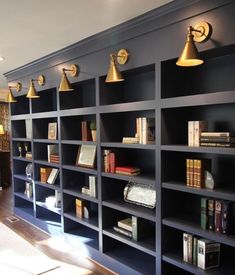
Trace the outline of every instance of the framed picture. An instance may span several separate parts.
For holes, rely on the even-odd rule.
[[[78,150],[77,158],[76,161],[76,165],[84,167],[93,168],[94,168],[96,153],[96,145],[81,145]]]
[[[52,139],[53,140],[57,139],[57,123],[55,122],[53,123],[49,123],[48,126],[48,139]]]

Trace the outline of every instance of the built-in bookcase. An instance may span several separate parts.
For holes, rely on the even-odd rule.
[[[111,84],[104,83],[106,76],[103,72],[87,79],[77,80],[72,84],[74,92],[58,92],[59,83],[41,90],[39,99],[29,100],[22,95],[17,97],[18,102],[11,105],[12,151],[14,198],[15,214],[50,232],[55,225],[58,232],[65,235],[67,241],[77,248],[85,247],[92,257],[120,274],[231,274],[234,269],[233,259],[235,240],[235,235],[225,235],[202,229],[200,225],[201,211],[201,198],[206,197],[214,199],[235,201],[234,177],[235,148],[201,147],[188,147],[188,121],[207,120],[209,131],[226,131],[235,132],[235,82],[234,78],[235,60],[235,48],[230,46],[201,53],[206,64],[192,68],[182,68],[175,66],[176,58],[152,62],[122,71],[125,81]],[[219,242],[221,246],[221,254],[220,267],[205,272],[198,268],[183,261],[183,232]],[[214,190],[186,187],[186,158],[193,159],[207,158],[211,160],[211,172],[217,184]],[[156,193],[156,208],[150,208],[131,203],[124,199],[124,190],[129,182],[155,187]],[[155,142],[147,144],[123,143],[123,137],[135,137],[138,118],[152,119],[155,123]],[[117,232],[114,228],[120,220],[133,217],[139,218],[148,230],[145,236],[138,241]],[[134,166],[140,168],[140,175],[129,175],[106,172],[104,158],[107,151],[115,154],[118,165]],[[96,145],[96,155],[93,167],[82,167],[77,164],[78,153],[82,145]],[[89,124],[96,121],[97,141],[85,140],[82,134],[82,124],[85,120]],[[55,183],[51,185],[41,181],[40,168],[55,168],[59,170]],[[61,192],[61,207],[49,207],[45,202],[47,197],[53,196],[56,192]],[[57,163],[48,161],[48,147],[52,145],[56,146],[59,157]],[[32,154],[31,159],[19,154],[18,144],[28,143]],[[57,139],[48,139],[48,123],[57,123]],[[82,202],[89,210],[89,215],[81,218],[77,213],[77,202]],[[95,181],[96,193],[93,197],[85,192],[89,187],[89,179],[92,175]],[[30,198],[25,192],[25,182],[32,183],[33,193]],[[27,178],[25,171],[28,164],[32,164],[33,170],[32,179]]]
[[[208,131],[221,132],[234,132],[235,128],[234,120],[235,86],[233,74],[235,63],[234,47],[227,48],[205,52],[203,56],[206,64],[193,68],[182,68],[175,66],[176,59],[161,61],[161,134],[162,204],[162,251],[163,269],[166,275],[169,268],[178,267],[174,270],[180,270],[186,274],[204,274],[200,269],[183,261],[183,233],[187,232],[202,238],[213,240],[221,244],[221,251],[220,266],[210,270],[210,274],[231,274],[234,267],[233,261],[235,232],[231,235],[226,235],[209,230],[203,230],[200,225],[201,217],[201,198],[206,197],[214,199],[235,201],[233,181],[234,177],[234,148],[204,147],[188,147],[188,120],[204,120],[208,122]],[[186,186],[186,158],[210,158],[212,167],[211,171],[216,183],[215,189],[211,190],[203,188],[192,188]]]

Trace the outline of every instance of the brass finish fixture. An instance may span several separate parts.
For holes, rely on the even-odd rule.
[[[26,96],[28,98],[38,98],[41,96],[37,95],[37,92],[35,88],[34,82],[37,81],[40,86],[46,85],[45,84],[45,76],[43,75],[41,75],[37,78],[39,79],[31,79],[30,84],[30,86],[28,92]]]
[[[109,68],[105,81],[107,83],[124,81],[124,79],[117,66],[116,61],[117,59],[117,62],[121,65],[125,64],[128,60],[129,56],[129,52],[125,49],[120,49],[117,54],[113,53],[110,54],[110,64]],[[116,57],[116,60],[115,59]]]
[[[6,102],[11,103],[17,102],[17,101],[14,96],[12,92],[12,89],[15,88],[17,92],[21,91],[22,87],[22,84],[19,82],[17,82],[16,85],[12,86],[10,86],[12,85],[8,86],[8,92]]]
[[[5,133],[4,129],[2,124],[0,124],[0,135],[4,135]]]
[[[73,91],[74,89],[73,90],[72,86],[69,81],[65,72],[68,71],[69,71],[71,76],[73,77],[77,77],[79,73],[79,70],[77,65],[76,64],[72,64],[74,65],[71,65],[70,69],[63,68],[62,71],[62,78],[60,83],[59,90],[61,92]]]
[[[210,37],[212,32],[212,28],[210,24],[206,22],[201,22],[196,24],[194,28],[191,25],[188,29],[188,32],[185,46],[181,54],[176,63],[179,66],[186,66],[184,67],[192,66],[196,66],[201,64],[205,62],[200,58],[200,57],[194,42],[198,42],[199,43],[207,41]]]

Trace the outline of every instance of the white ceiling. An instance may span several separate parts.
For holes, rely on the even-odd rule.
[[[3,92],[7,87],[7,82],[2,74],[70,45],[90,36],[126,21],[167,3],[173,0],[66,0],[43,0],[39,1],[33,0],[0,0],[0,32],[1,36],[0,47],[0,55],[6,59],[0,63],[0,88]]]

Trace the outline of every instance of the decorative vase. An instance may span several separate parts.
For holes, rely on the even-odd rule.
[[[95,142],[96,140],[96,130],[91,130],[92,140],[93,141]]]

